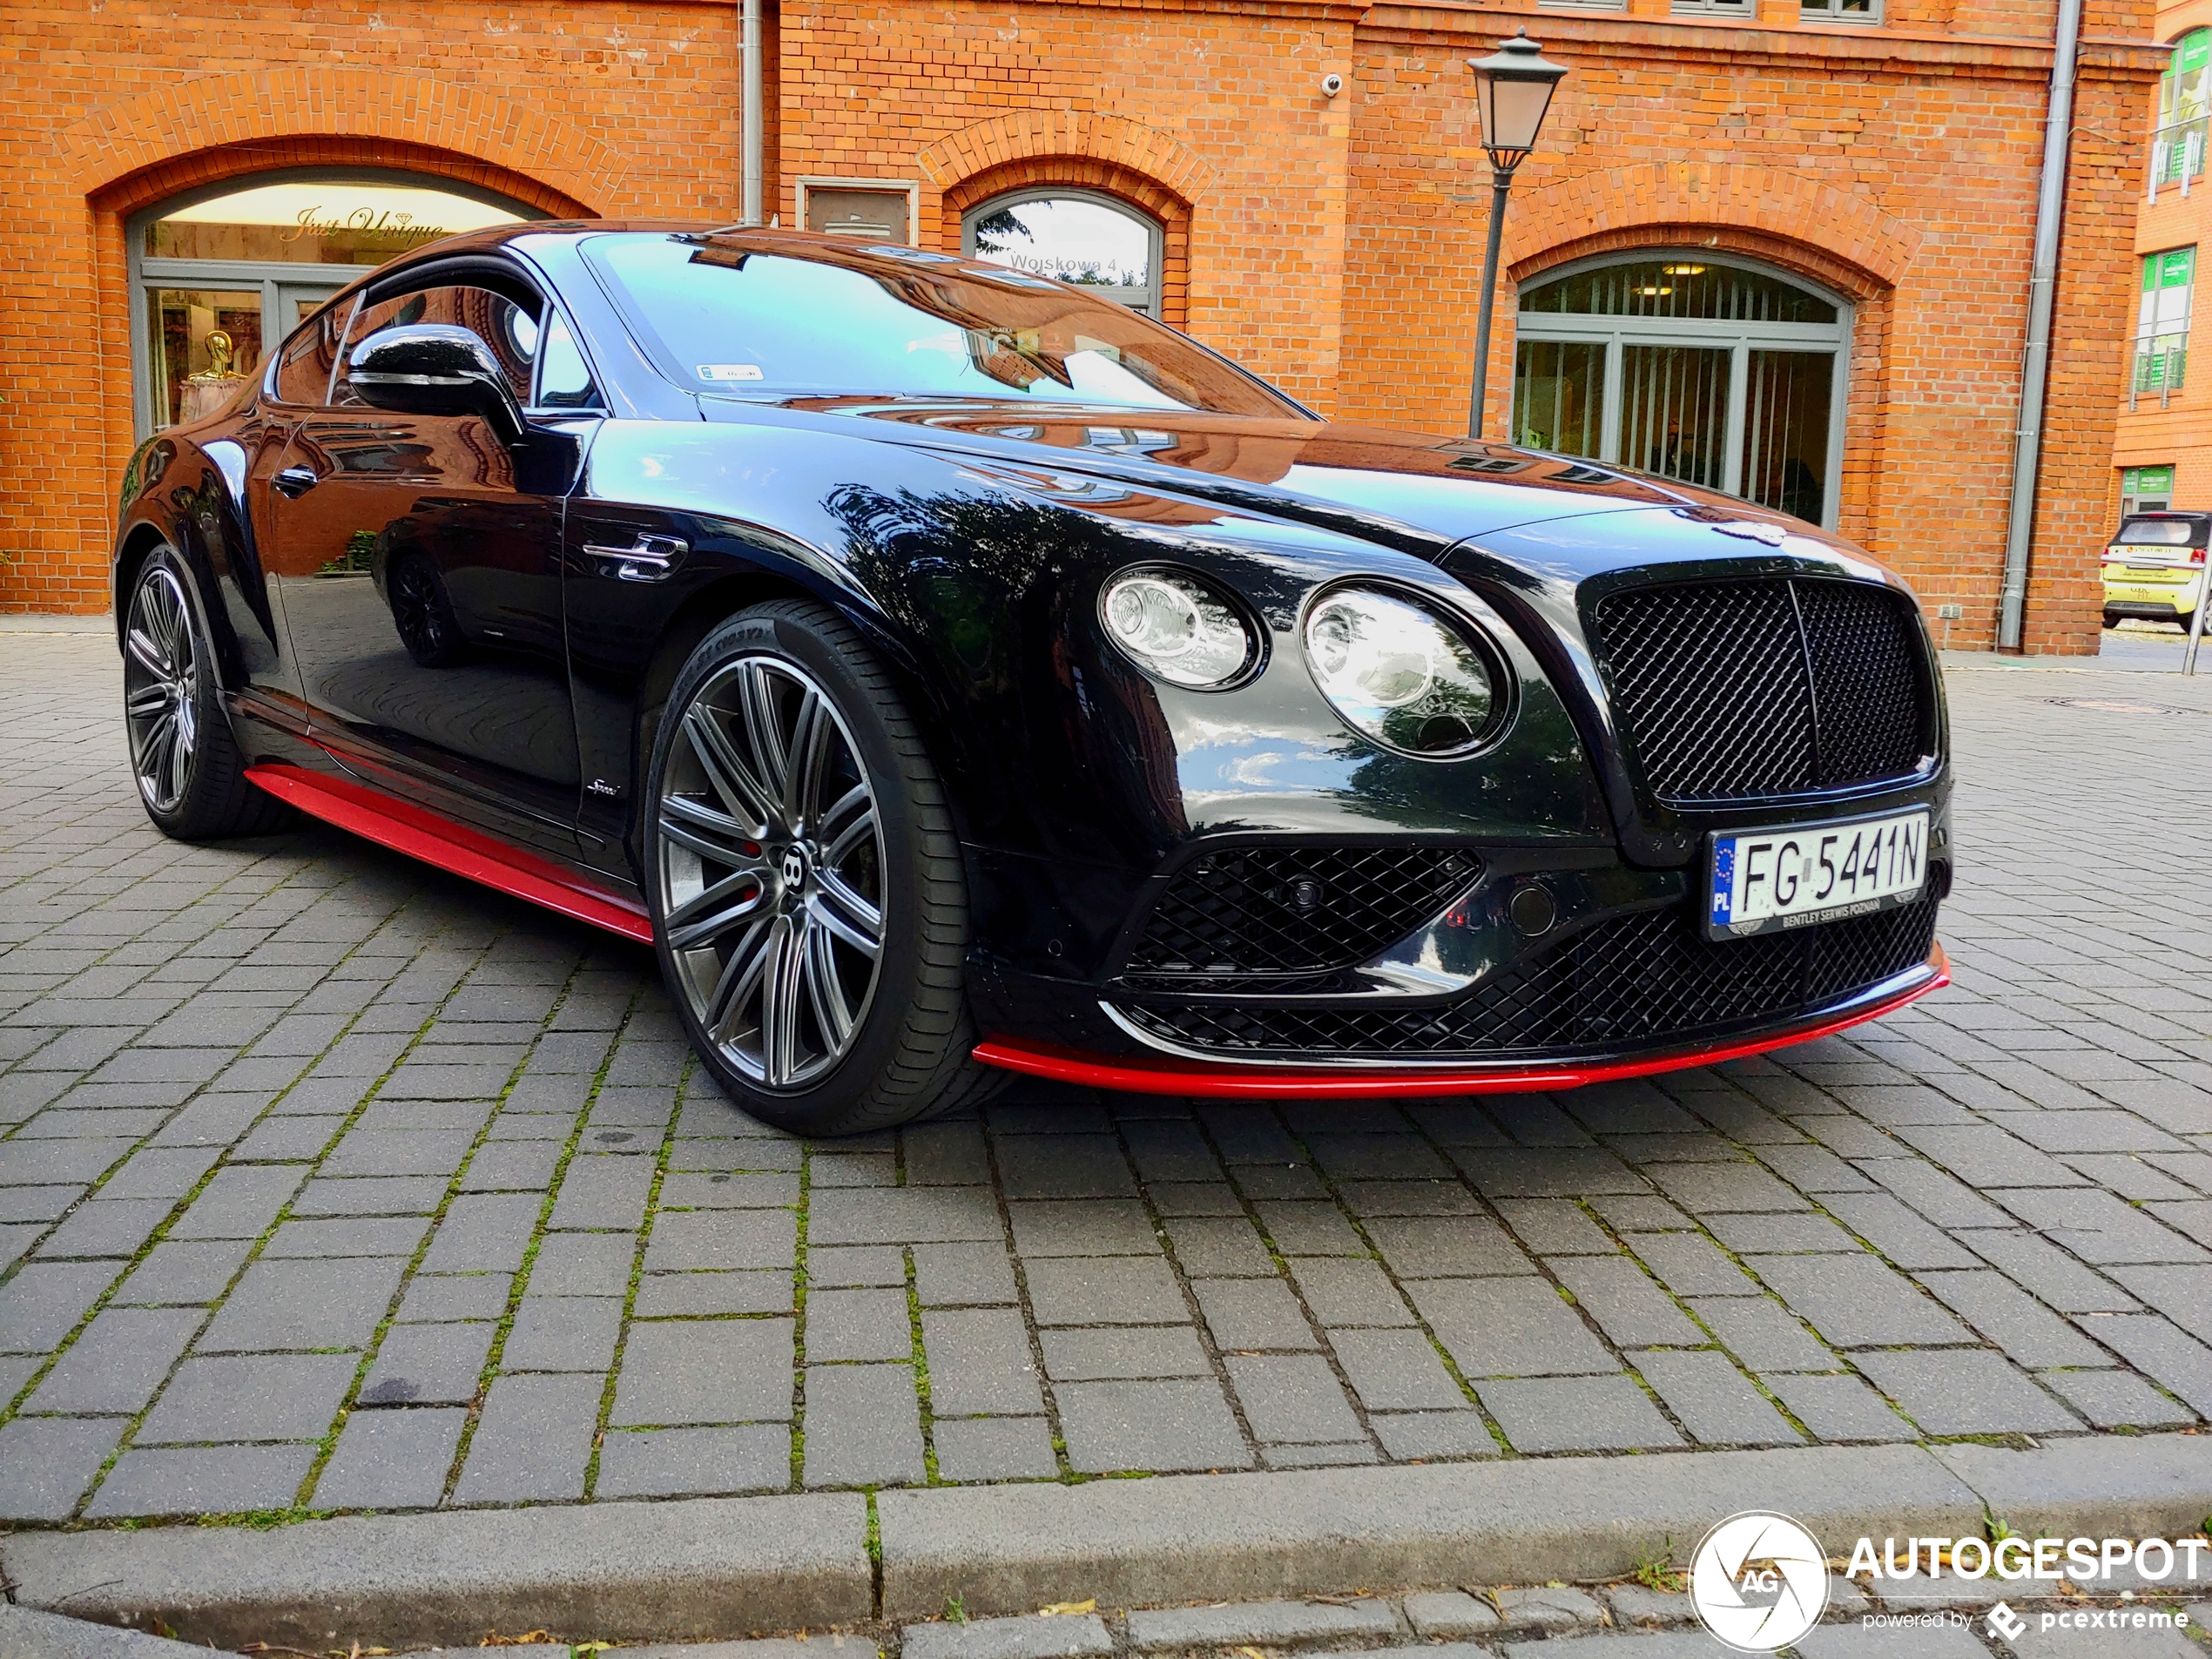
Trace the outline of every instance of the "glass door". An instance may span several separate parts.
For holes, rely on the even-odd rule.
[[[1625,465],[1710,489],[1728,489],[1730,353],[1727,348],[1630,344],[1623,346],[1619,461]]]

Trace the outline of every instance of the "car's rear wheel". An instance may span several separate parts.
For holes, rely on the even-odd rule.
[[[2107,609],[2103,613],[2102,623],[2103,629],[2108,631],[2117,628],[2121,619],[2118,612]]]
[[[212,650],[191,597],[193,577],[174,550],[164,544],[151,551],[138,568],[127,604],[124,639],[124,701],[132,767],[142,804],[154,824],[171,837],[192,841],[273,833],[295,821],[290,809],[246,780],[246,763],[223,709]]]
[[[739,613],[709,633],[678,674],[658,728],[651,765],[644,850],[659,957],[695,1049],[727,1094],[752,1115],[800,1134],[856,1133],[927,1116],[985,1096],[1003,1076],[975,1064],[961,978],[968,926],[958,844],[939,777],[889,678],[855,631],[826,606],[779,600]]]

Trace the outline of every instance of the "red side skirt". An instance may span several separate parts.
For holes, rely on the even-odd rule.
[[[1892,1011],[1950,982],[1947,957],[1938,944],[1929,956],[1932,976],[1905,992],[1845,1015],[1783,1033],[1653,1058],[1563,1065],[1378,1071],[1362,1069],[1321,1069],[1216,1063],[1165,1056],[1098,1056],[1044,1042],[991,1038],[978,1045],[973,1055],[980,1062],[1026,1074],[1120,1092],[1217,1098],[1379,1098],[1564,1089],[1594,1082],[1631,1078],[1745,1057],[1829,1035]]]
[[[654,941],[651,923],[644,910],[618,895],[589,886],[560,867],[419,807],[341,778],[287,765],[264,765],[247,769],[248,781],[314,817],[442,869],[648,946]]]

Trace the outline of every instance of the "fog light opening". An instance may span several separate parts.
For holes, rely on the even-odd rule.
[[[1557,915],[1556,904],[1550,892],[1541,884],[1530,883],[1520,887],[1513,895],[1507,905],[1508,916],[1517,932],[1525,937],[1534,938],[1547,933],[1554,924]]]

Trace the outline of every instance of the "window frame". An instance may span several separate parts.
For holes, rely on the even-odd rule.
[[[1133,285],[1111,287],[1080,284],[1100,296],[1135,310],[1156,322],[1161,322],[1166,226],[1157,216],[1121,197],[1090,187],[1040,184],[998,192],[963,212],[960,224],[962,256],[981,260],[976,252],[976,227],[983,219],[999,209],[1039,200],[1079,200],[1119,213],[1144,230],[1148,237],[1148,282],[1140,290]],[[1143,304],[1133,304],[1126,295],[1141,293]]]
[[[1820,526],[1833,531],[1838,524],[1855,307],[1848,296],[1757,260],[1706,249],[1659,246],[1604,253],[1546,268],[1516,287],[1514,312],[1514,380],[1507,408],[1518,404],[1520,346],[1524,341],[1605,346],[1599,455],[1589,458],[1602,465],[1620,466],[1625,347],[1635,346],[1730,347],[1723,493],[1736,495],[1741,481],[1750,354],[1758,350],[1832,354],[1825,481]],[[1821,324],[1656,318],[1584,313],[1523,312],[1518,304],[1521,293],[1593,269],[1675,260],[1743,270],[1797,289],[1836,307],[1837,321]]]
[[[2139,307],[2135,327],[2130,339],[2128,399],[2130,407],[2145,393],[2156,392],[2163,403],[2176,391],[2185,389],[2188,358],[2194,319],[2194,291],[2197,282],[2199,243],[2167,247],[2140,255]],[[2161,280],[2155,287],[2150,280],[2154,270],[2178,253],[2188,255],[2188,276],[2183,283],[2174,285],[2183,296],[2179,327],[2160,330],[2156,317],[2145,319],[2143,302],[2151,294],[2166,293],[2169,287]],[[2146,382],[2144,369],[2152,354],[2148,348],[2156,341],[2179,339],[2180,374],[2161,373],[2155,385]],[[2170,358],[2176,347],[2168,347],[2166,355]]]

